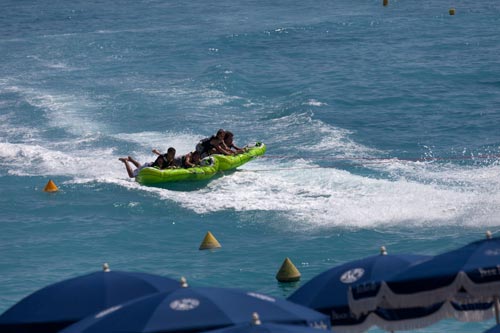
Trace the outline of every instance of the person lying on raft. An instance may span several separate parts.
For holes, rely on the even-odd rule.
[[[232,132],[226,130],[224,138],[224,142],[227,147],[236,154],[239,154],[244,152],[244,150],[243,149],[236,146],[233,141],[234,135]]]
[[[196,149],[200,154],[201,157],[203,158],[209,155],[213,154],[234,155],[234,152],[229,149],[224,142],[225,132],[223,129],[219,129],[216,134],[208,138],[203,139],[197,144]]]
[[[182,167],[185,168],[190,168],[195,167],[200,165],[201,159],[200,153],[198,151],[194,151],[182,156]]]
[[[119,158],[120,161],[124,163],[128,174],[130,178],[136,178],[140,170],[146,167],[156,167],[160,169],[165,169],[167,159],[166,154],[157,157],[155,161],[142,164],[130,156],[123,158]],[[131,163],[136,167],[133,171],[130,163]]]
[[[176,152],[175,148],[171,147],[169,147],[166,154],[162,154],[158,149],[153,149],[152,152],[157,155],[162,156],[162,155],[166,157],[165,163],[165,167],[163,168],[176,168],[181,167],[182,161],[180,157],[175,157]]]
[[[198,152],[194,151],[180,157],[175,157],[176,150],[171,146],[167,151],[167,163],[166,161],[167,167],[165,168],[189,168],[194,167],[200,164],[200,155]],[[152,152],[158,155],[163,155],[158,149],[153,149]]]

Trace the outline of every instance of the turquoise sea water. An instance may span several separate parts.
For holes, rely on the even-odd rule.
[[[384,244],[390,253],[437,254],[483,237],[486,230],[500,231],[500,4],[495,0],[475,2],[440,0],[430,2],[392,1],[384,8],[379,1],[219,1],[213,4],[205,1],[3,1],[0,21],[0,313],[34,290],[52,283],[99,269],[107,261],[113,269],[151,272],[176,278],[186,276],[190,284],[235,287],[286,297],[301,284],[281,285],[273,278],[285,257],[290,257],[302,274],[302,283],[334,265],[373,254]],[[269,146],[266,157],[248,163],[235,172],[217,178],[207,184],[183,184],[171,188],[143,187],[130,180],[118,158],[132,154],[143,162],[153,160],[152,148],[176,147],[179,154],[189,152],[199,140],[220,128],[231,129],[240,145],[261,140]],[[482,332],[494,322],[464,323],[448,320],[417,332]],[[206,232],[211,231],[223,246],[213,253],[197,249]],[[41,191],[50,178],[61,188],[58,193],[48,194]],[[456,7],[456,16],[447,15],[449,7]]]

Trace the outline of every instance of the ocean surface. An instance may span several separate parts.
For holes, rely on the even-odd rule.
[[[57,281],[94,271],[107,261],[112,269],[150,272],[175,278],[186,277],[191,285],[234,287],[285,297],[315,275],[338,264],[376,254],[383,244],[390,253],[438,254],[483,238],[487,230],[500,234],[500,3],[496,0],[469,1],[457,0],[414,1],[392,0],[386,8],[379,0],[199,1],[34,1],[2,0],[0,24],[0,313],[33,291]],[[164,151],[172,145],[180,155],[192,150],[199,140],[216,132],[220,127],[234,132],[238,146],[262,140],[269,147],[266,155],[209,182],[145,188],[128,178],[119,157],[132,155],[142,162],[153,161],[152,147]],[[446,320],[417,332],[481,332],[492,326],[494,321],[471,323]],[[291,285],[277,283],[274,276],[287,256],[302,273],[302,281]],[[206,232],[210,230],[223,246],[217,251],[197,250]],[[61,191],[50,194],[42,191],[51,178]],[[450,7],[456,8],[456,16],[447,14]]]

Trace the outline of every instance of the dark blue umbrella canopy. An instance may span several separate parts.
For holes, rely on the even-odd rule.
[[[451,300],[464,304],[490,302],[500,295],[500,238],[488,238],[484,240],[473,242],[463,247],[436,256],[429,260],[410,267],[381,284],[371,283],[359,283],[352,287],[350,304],[354,313],[366,313],[383,304],[387,307],[398,308],[417,306],[428,306],[440,302]]]
[[[411,265],[429,259],[428,256],[404,254],[398,255],[388,255],[382,247],[381,254],[358,260],[352,261],[330,269],[318,275],[309,281],[289,297],[288,300],[307,306],[330,316],[332,326],[353,326],[362,324],[366,328],[372,325],[365,323],[368,315],[356,316],[350,311],[348,300],[348,292],[350,287],[354,284],[370,281],[383,281],[396,274]],[[398,316],[397,312],[389,313],[385,312],[379,312],[380,319],[397,320]],[[406,313],[400,312],[401,319],[405,319]],[[433,312],[433,307],[428,309]]]
[[[260,318],[257,313],[253,313],[253,322],[244,323],[226,327],[221,329],[204,332],[207,333],[321,333],[321,331],[316,328],[313,328],[295,325],[278,324],[270,323],[261,323]],[[331,333],[335,333],[330,330],[329,331]]]
[[[229,327],[211,331],[207,331],[206,333],[321,333],[322,331],[315,328],[311,328],[302,326],[293,325],[275,324],[269,323],[258,325],[254,325],[249,323],[231,326]]]
[[[180,287],[181,283],[172,279],[150,274],[107,270],[92,273],[62,281],[43,288],[26,297],[3,313],[0,317],[0,332],[4,333],[13,332],[19,333],[32,332],[42,333],[47,332],[55,332],[92,314],[142,296],[148,295],[162,291],[169,291]]]
[[[235,289],[203,287],[192,288],[187,286],[170,292],[165,292],[142,298],[92,316],[65,329],[60,333],[95,332],[199,332],[247,322],[253,312],[260,312],[262,320],[267,322],[311,326],[329,327],[328,317],[318,312],[285,300],[264,295]]]

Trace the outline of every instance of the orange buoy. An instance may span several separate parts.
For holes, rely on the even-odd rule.
[[[52,180],[49,180],[45,187],[43,191],[48,192],[57,192],[59,190],[58,188]]]
[[[210,249],[219,248],[222,246],[221,245],[210,231],[208,231],[205,236],[199,248],[199,250],[203,250]]]

